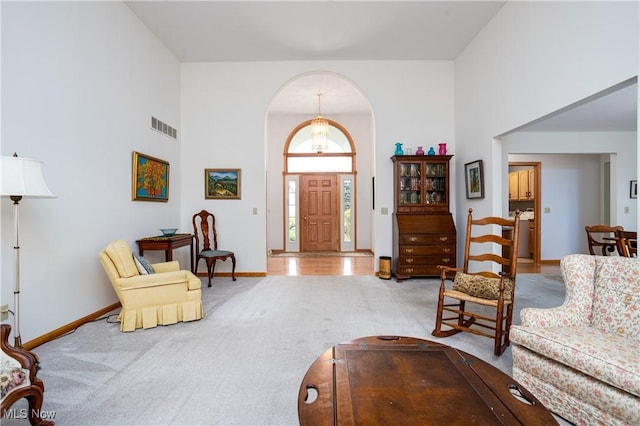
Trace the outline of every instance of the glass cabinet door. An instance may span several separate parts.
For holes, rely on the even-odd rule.
[[[396,202],[396,211],[400,213],[449,212],[449,161],[452,156],[395,156],[391,158],[395,164],[395,186],[394,190]]]
[[[447,205],[447,165],[441,162],[439,163],[425,163],[425,174],[424,189],[426,194],[425,197],[425,204],[430,205]]]
[[[421,163],[417,162],[401,162],[399,166],[400,168],[399,178],[400,192],[400,196],[398,201],[400,205],[419,205],[423,203],[422,192],[422,177],[423,173]]]

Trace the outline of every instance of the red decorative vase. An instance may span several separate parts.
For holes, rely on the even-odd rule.
[[[442,155],[446,155],[447,152],[446,143],[439,143],[439,154]]]

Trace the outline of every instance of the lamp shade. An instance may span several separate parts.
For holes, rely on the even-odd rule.
[[[49,189],[44,179],[42,171],[43,162],[42,161],[14,156],[2,156],[0,164],[1,177],[0,184],[0,196],[18,196],[36,198],[55,198],[56,196]]]

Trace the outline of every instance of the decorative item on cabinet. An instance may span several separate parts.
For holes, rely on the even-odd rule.
[[[429,152],[428,150],[428,155],[435,155],[435,152],[434,147],[430,147]]]
[[[439,155],[446,155],[447,151],[446,143],[439,143]]]
[[[398,142],[396,143],[395,144],[395,155],[403,155],[404,153],[402,147],[402,143]]]
[[[415,154],[418,155],[424,155],[425,153],[422,147],[423,146],[418,146]]]
[[[396,280],[400,282],[407,278],[425,276],[440,276],[438,265],[456,266],[456,234],[455,225],[449,209],[450,192],[449,187],[449,164],[452,156],[415,156],[391,157],[394,164],[394,178],[395,204],[393,236],[394,240],[394,261]]]

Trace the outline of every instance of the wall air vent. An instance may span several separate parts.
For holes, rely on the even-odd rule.
[[[152,116],[151,119],[151,128],[174,139],[177,139],[177,130],[171,126],[170,126],[158,119]]]

